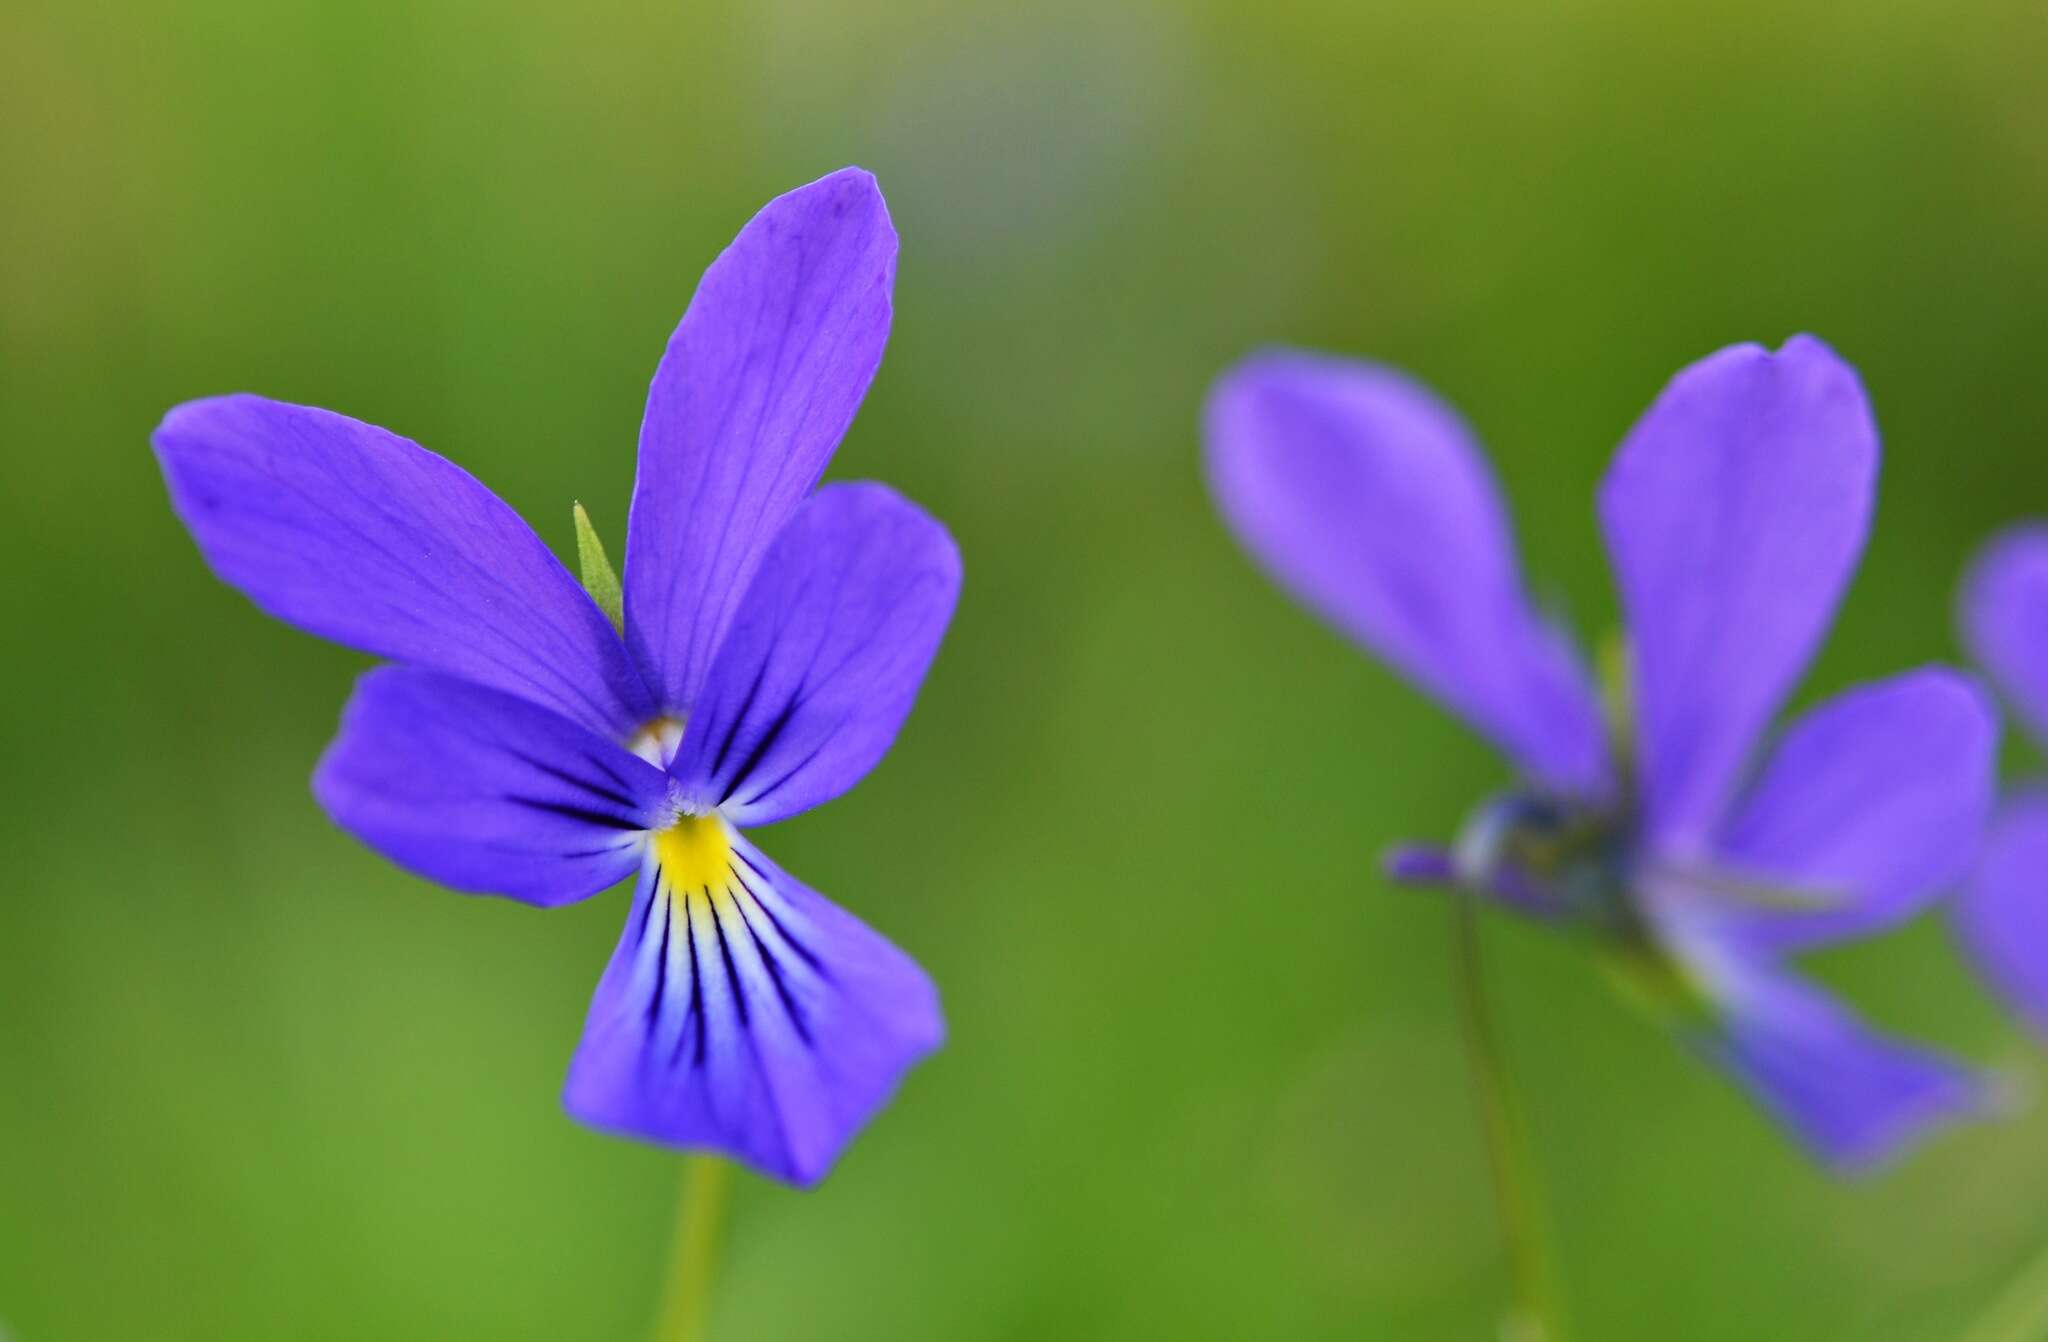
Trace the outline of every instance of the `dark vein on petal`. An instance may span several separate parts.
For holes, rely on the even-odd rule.
[[[741,921],[746,925],[774,988],[796,1033],[805,1046],[814,1048],[815,1044],[805,1013],[799,1005],[786,982],[782,968],[773,952],[747,915],[745,902],[734,900]]]
[[[561,803],[503,793],[504,800],[567,818],[607,828],[628,831],[640,830],[646,827],[634,818],[616,816],[603,812]]]

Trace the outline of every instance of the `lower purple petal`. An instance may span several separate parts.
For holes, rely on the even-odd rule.
[[[1881,1163],[1941,1123],[1986,1114],[1995,1099],[1984,1078],[1932,1052],[1899,1043],[1874,1032],[1828,995],[1774,967],[1752,966],[1726,1001],[1726,1013],[1717,1027],[1694,1040],[1703,1053],[1734,1076],[1821,1161],[1848,1173]]]
[[[1993,823],[1975,875],[1953,902],[1953,914],[1958,935],[1986,979],[2016,1013],[2044,1038],[2048,1038],[2048,792],[2037,790],[2011,797]]]
[[[944,1034],[935,988],[915,962],[867,927],[782,871],[714,814],[681,822],[698,831],[683,843],[657,841],[650,849],[624,933],[596,993],[563,1096],[570,1115],[594,1127],[663,1144],[720,1151],[784,1181],[809,1186],[823,1177],[851,1137],[887,1102],[909,1067],[938,1046]]]

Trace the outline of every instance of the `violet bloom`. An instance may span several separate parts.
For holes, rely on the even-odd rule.
[[[1977,868],[1954,904],[1954,920],[1963,942],[1996,990],[2033,1029],[2048,1038],[2048,783],[2037,777],[2016,788],[2004,801],[1993,820]],[[1964,584],[1961,613],[1965,642],[2038,742],[2048,742],[2048,524],[2015,527],[1989,544],[1974,564]]]
[[[1982,692],[1962,674],[1929,667],[1844,693],[1795,720],[1753,778],[1746,772],[1760,736],[1815,650],[1865,544],[1879,459],[1875,428],[1856,374],[1818,340],[1799,336],[1775,354],[1752,345],[1728,348],[1679,373],[1626,439],[1599,494],[1598,511],[1628,624],[1633,710],[1607,714],[1569,640],[1527,600],[1495,484],[1464,424],[1426,389],[1387,368],[1304,353],[1252,357],[1221,380],[1207,407],[1208,472],[1220,509],[1241,541],[1284,588],[1341,631],[1379,655],[1497,744],[1520,774],[1515,788],[1479,807],[1453,848],[1400,851],[1389,864],[1396,879],[1471,888],[1536,918],[1588,933],[1697,1050],[1740,1080],[1821,1159],[1845,1168],[1878,1160],[1928,1123],[1982,1108],[1985,1088],[1958,1066],[1880,1036],[1789,967],[1797,952],[1886,929],[1917,912],[1966,869],[1991,801],[1996,722]]]
[[[707,271],[655,374],[642,426],[623,582],[623,633],[516,514],[463,469],[401,437],[333,413],[241,395],[194,402],[171,411],[154,438],[174,505],[216,573],[274,617],[398,663],[363,676],[314,778],[314,795],[339,824],[406,869],[450,886],[549,907],[583,899],[637,872],[636,895],[569,1071],[564,1104],[583,1123],[665,1144],[716,1149],[793,1183],[813,1183],[943,1031],[933,984],[904,953],[773,864],[741,830],[801,813],[849,789],[883,757],[907,714],[956,602],[960,561],[943,527],[882,484],[815,485],[877,371],[889,330],[897,240],[873,178],[849,168],[769,203]]]

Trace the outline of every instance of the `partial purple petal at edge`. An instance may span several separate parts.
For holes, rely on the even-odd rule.
[[[1952,904],[1955,929],[1971,959],[2009,1007],[2042,1038],[2048,1041],[2048,792],[2036,786],[2007,800],[1995,819],[1973,878]]]
[[[1964,584],[1960,612],[1964,637],[1972,654],[2019,711],[2037,741],[2048,743],[2048,525],[2030,524],[2007,531],[1988,544],[1974,562]]]

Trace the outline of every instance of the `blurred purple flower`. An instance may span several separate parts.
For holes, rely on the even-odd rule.
[[[564,1091],[567,1110],[585,1124],[666,1144],[717,1149],[787,1181],[811,1184],[944,1032],[933,984],[903,952],[774,865],[740,830],[789,817],[847,791],[883,757],[910,708],[955,604],[961,572],[956,547],[936,520],[879,483],[815,486],[879,366],[889,330],[897,241],[874,179],[849,168],[770,202],[709,269],[656,371],[643,421],[623,580],[623,635],[521,519],[463,469],[401,437],[338,415],[240,394],[177,407],[153,437],[174,505],[216,573],[278,619],[400,663],[363,676],[314,778],[314,795],[340,825],[408,870],[454,887],[551,907],[585,898],[638,872],[625,932],[598,988]]]
[[[1931,1122],[1983,1109],[1987,1090],[1971,1072],[1878,1035],[1788,966],[1795,953],[1886,929],[1916,913],[1967,870],[1992,800],[1996,720],[1983,692],[1963,674],[1932,666],[1842,694],[1795,720],[1752,781],[1746,771],[1760,736],[1815,650],[1865,544],[1878,465],[1877,433],[1856,374],[1820,341],[1799,336],[1775,354],[1753,345],[1726,348],[1678,374],[1626,439],[1600,492],[1598,510],[1628,622],[1632,705],[1603,706],[1569,639],[1529,603],[1493,479],[1464,424],[1425,388],[1386,368],[1296,352],[1255,356],[1223,377],[1206,407],[1208,473],[1230,528],[1278,583],[1328,622],[1387,661],[1502,748],[1522,781],[1478,810],[1450,849],[1404,848],[1389,858],[1395,880],[1469,887],[1546,922],[1597,932],[1602,951],[1698,1051],[1740,1080],[1821,1159],[1843,1168],[1875,1162]]]
[[[2008,794],[1995,815],[1977,868],[1953,904],[1954,919],[1962,941],[1995,989],[2036,1032],[2048,1038],[2048,784],[2037,778]],[[1965,642],[2038,742],[2048,742],[2048,524],[2018,526],[1986,545],[1962,587],[1961,617]]]

